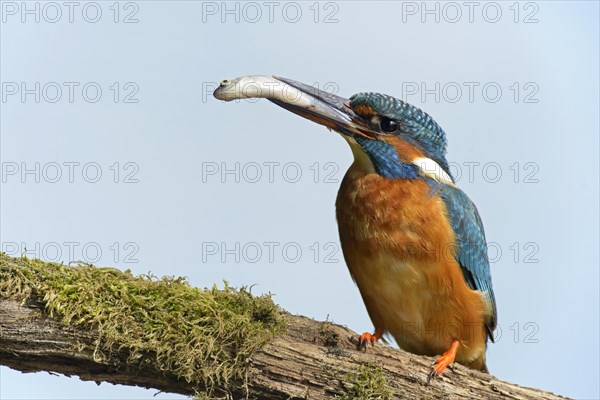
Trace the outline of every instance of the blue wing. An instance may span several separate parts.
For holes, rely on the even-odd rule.
[[[465,280],[471,289],[483,292],[492,309],[492,317],[485,323],[489,338],[493,341],[493,332],[496,327],[497,319],[497,313],[491,278],[485,235],[482,222],[476,207],[466,194],[459,189],[448,185],[442,185],[440,194],[446,206],[449,218],[457,240],[456,258],[461,267]]]

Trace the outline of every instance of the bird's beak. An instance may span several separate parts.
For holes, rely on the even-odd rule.
[[[293,80],[279,77],[259,76],[248,76],[229,80],[222,81],[213,94],[215,98],[226,101],[248,98],[265,98],[287,110],[319,124],[349,136],[359,135],[373,138],[373,133],[369,128],[365,121],[350,108],[348,99],[336,95]]]

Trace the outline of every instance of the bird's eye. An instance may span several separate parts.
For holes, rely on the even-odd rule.
[[[389,118],[383,117],[380,122],[380,126],[382,131],[389,133],[393,133],[397,131],[398,127],[398,123],[395,121]]]

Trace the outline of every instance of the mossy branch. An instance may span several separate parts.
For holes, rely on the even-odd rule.
[[[0,364],[25,372],[48,371],[77,376],[84,380],[132,385],[203,398],[256,399],[390,399],[400,398],[535,399],[559,399],[555,395],[501,381],[489,375],[457,366],[431,385],[425,384],[431,358],[417,356],[385,346],[377,346],[365,352],[356,351],[356,334],[345,327],[291,315],[278,308],[268,296],[254,296],[246,289],[223,288],[199,289],[191,287],[183,278],[143,276],[134,276],[128,271],[82,265],[73,267],[23,258],[12,258],[0,252]]]

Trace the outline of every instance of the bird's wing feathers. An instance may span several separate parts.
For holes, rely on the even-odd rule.
[[[464,192],[457,188],[449,185],[442,185],[441,196],[446,206],[449,218],[457,240],[456,258],[461,267],[465,280],[471,289],[483,292],[492,309],[492,316],[486,324],[489,337],[493,341],[493,332],[496,326],[497,314],[495,300],[491,280],[491,276],[484,230],[477,208]]]

